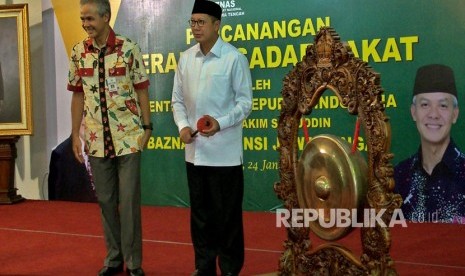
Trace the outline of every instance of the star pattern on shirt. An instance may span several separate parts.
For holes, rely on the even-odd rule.
[[[90,138],[88,138],[92,141],[96,141],[98,137],[97,137],[96,133],[91,131],[90,134]]]
[[[98,92],[98,88],[97,85],[92,85],[90,89],[90,91],[92,91],[94,93]]]
[[[124,133],[126,125],[123,125],[121,122],[118,126],[117,124],[118,129],[117,127],[117,131],[123,131]]]

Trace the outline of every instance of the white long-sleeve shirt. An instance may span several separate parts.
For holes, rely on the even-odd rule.
[[[221,130],[209,138],[197,134],[194,142],[186,145],[185,152],[185,160],[195,165],[210,166],[233,166],[242,164],[243,149],[242,140],[242,122],[250,114],[252,107],[252,81],[248,62],[245,56],[233,46],[219,38],[208,54],[204,56],[198,43],[187,50],[181,55],[175,75],[172,96],[172,103],[174,119],[179,131],[186,127],[190,127],[195,130],[198,119],[205,115],[210,115],[218,121]]]

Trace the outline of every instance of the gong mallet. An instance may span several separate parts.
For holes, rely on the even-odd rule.
[[[192,137],[194,137],[199,131],[201,132],[211,127],[212,123],[210,118],[205,116],[202,116],[197,122],[197,130],[192,133],[191,136]]]

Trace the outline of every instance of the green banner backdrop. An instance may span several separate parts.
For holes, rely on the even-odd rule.
[[[304,55],[307,45],[313,42],[314,36],[322,26],[331,26],[352,48],[354,54],[371,65],[381,76],[381,84],[385,92],[386,113],[390,118],[392,133],[391,151],[395,154],[393,165],[412,154],[419,147],[419,138],[409,112],[414,77],[417,67],[430,63],[444,63],[455,69],[460,105],[463,110],[462,92],[465,82],[464,54],[465,44],[465,3],[460,0],[394,0],[388,1],[346,0],[230,0],[226,1],[215,1],[223,7],[221,37],[240,49],[248,57],[254,85],[253,112],[244,124],[244,157],[245,187],[244,210],[273,210],[281,205],[273,190],[274,183],[278,181],[277,122],[280,112],[281,91],[283,78]],[[121,5],[114,28],[116,32],[125,35],[138,42],[141,46],[151,83],[150,90],[152,118],[155,128],[148,150],[144,151],[142,172],[143,204],[154,205],[189,206],[184,159],[184,147],[179,139],[177,129],[173,121],[170,103],[174,73],[180,53],[195,43],[187,22],[190,16],[194,0],[124,0]],[[307,119],[310,137],[322,133],[335,134],[351,142],[356,118],[348,115],[332,92],[327,90],[313,113]],[[457,145],[464,147],[462,124],[463,119],[459,119],[453,131]],[[366,151],[363,132],[358,145],[359,150]],[[304,136],[301,130],[299,148],[304,148]]]

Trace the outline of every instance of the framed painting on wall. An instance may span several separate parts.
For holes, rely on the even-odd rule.
[[[30,75],[29,25],[28,22],[28,8],[27,4],[14,4],[10,5],[0,5],[0,109],[0,136],[6,136],[29,135],[33,134]]]

